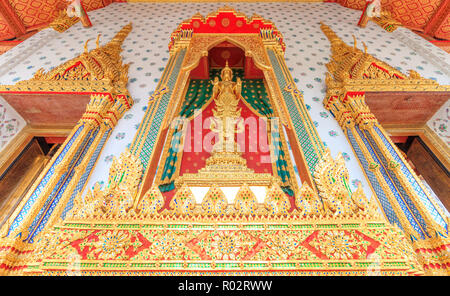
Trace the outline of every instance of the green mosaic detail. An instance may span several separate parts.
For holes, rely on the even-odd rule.
[[[145,139],[142,150],[139,156],[141,160],[144,171],[147,167],[148,163],[150,157],[164,117],[165,115],[168,104],[173,92],[181,67],[182,62],[184,59],[185,54],[185,50],[182,50],[176,60],[174,67],[170,76],[166,84],[169,90],[160,98],[160,102],[158,108],[154,114],[153,120],[150,124],[150,127],[148,135],[142,135]],[[145,122],[146,125],[150,123]]]
[[[187,118],[191,118],[195,114],[195,110],[203,108],[206,103],[210,100],[212,93],[212,84],[209,82],[215,77],[220,77],[222,69],[210,69],[210,79],[191,79],[180,111],[178,116]],[[244,79],[244,69],[233,69],[233,82],[240,78],[242,82],[242,95],[246,102],[255,110],[261,114],[266,116],[272,119],[273,112],[267,92],[265,88],[263,79]],[[171,144],[168,150],[168,154],[164,162],[161,178],[162,183],[159,187],[161,192],[167,192],[175,189],[173,177],[176,171],[176,165],[179,160],[179,153],[183,131],[177,127],[173,131],[170,141]],[[286,158],[280,137],[280,128],[278,122],[273,120],[271,131],[273,142],[274,152],[278,157],[276,161],[277,172],[283,182],[281,187],[283,191],[291,196],[295,195],[292,189],[289,185],[290,175]]]
[[[301,114],[302,110],[298,110],[294,101],[294,98],[291,93],[285,90],[287,82],[284,76],[280,65],[273,51],[272,50],[268,50],[269,57],[272,65],[281,90],[283,96],[289,112],[296,133],[307,162],[309,169],[313,173],[316,166],[319,161],[319,158],[315,150],[313,145],[312,140],[309,136],[303,122],[302,116],[305,117],[305,114]]]
[[[130,151],[133,153],[137,152],[136,151],[140,146],[142,142],[145,138],[142,134],[146,129],[148,125],[150,120],[157,109],[157,102],[153,102],[153,103],[149,105],[150,108],[145,114],[141,124],[140,125],[136,134],[137,135],[131,146]],[[169,74],[168,68],[170,70],[176,58],[172,57],[170,57],[169,61],[165,69],[158,85],[156,89],[158,90],[161,86],[161,82],[165,81],[165,80]]]

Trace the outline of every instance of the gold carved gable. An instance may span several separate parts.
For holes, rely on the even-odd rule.
[[[131,23],[122,28],[110,42],[103,46],[99,45],[100,35],[98,36],[95,49],[88,51],[88,39],[85,44],[84,51],[82,54],[47,72],[41,68],[35,73],[34,77],[28,80],[22,81],[13,86],[0,86],[0,91],[39,92],[47,91],[56,92],[71,92],[86,93],[93,92],[112,93],[128,95],[126,87],[128,79],[128,69],[129,65],[122,63],[122,59],[120,54],[122,50],[122,43],[132,29]]]
[[[191,39],[190,48],[184,61],[183,68],[186,70],[194,69],[198,64],[201,57],[207,55],[209,50],[222,42],[227,41],[236,45],[245,51],[246,56],[249,56],[253,58],[256,65],[262,69],[268,69],[270,64],[264,50],[261,38],[258,34],[234,34],[231,36],[227,34],[194,34]]]
[[[450,91],[450,86],[441,86],[435,81],[421,77],[417,72],[410,70],[408,76],[388,64],[374,57],[367,52],[367,47],[363,42],[364,52],[357,47],[357,42],[354,36],[354,46],[348,45],[333,32],[329,26],[321,23],[321,28],[331,43],[331,61],[326,65],[328,70],[326,81],[329,93],[334,92],[340,93],[344,92],[385,91]]]

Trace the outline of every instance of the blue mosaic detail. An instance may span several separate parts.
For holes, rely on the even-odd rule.
[[[385,212],[386,216],[391,224],[395,224],[403,230],[402,226],[390,203],[383,190],[383,189],[375,175],[369,168],[369,164],[368,162],[356,141],[355,137],[350,129],[347,129],[347,134],[350,142],[369,180],[379,200],[384,212]]]
[[[156,111],[154,110],[150,113],[154,114],[153,120],[150,124],[150,127],[148,135],[145,135],[145,139],[141,153],[139,154],[144,170],[145,170],[148,164],[149,159],[153,150],[153,147],[156,141],[161,124],[166,113],[166,111],[170,98],[172,95],[179,72],[181,68],[181,65],[185,55],[185,50],[181,50],[180,54],[177,59],[170,77],[169,78],[167,84],[169,91],[162,95],[160,99],[160,102]],[[142,124],[148,124],[148,119],[152,117],[150,115]],[[154,109],[155,109],[157,104],[154,104]]]
[[[291,93],[285,90],[286,85],[287,87],[287,82],[281,70],[280,66],[276,57],[272,50],[268,50],[269,57],[274,70],[276,76],[284,99],[288,108],[289,114],[292,120],[296,134],[299,140],[302,149],[306,159],[310,172],[314,173],[316,165],[319,161],[319,157],[316,152],[310,138],[308,133],[304,125],[302,120],[301,115],[295,104],[294,99]]]
[[[384,135],[378,127],[375,127],[375,130],[387,148],[389,152],[393,157],[395,161],[399,163],[401,168],[401,172],[405,175],[409,182],[412,186],[414,190],[418,195],[425,206],[435,221],[445,228],[447,228],[447,224],[434,205],[430,200],[429,197],[411,173],[405,164],[401,159],[394,148],[392,146],[390,142],[386,139]]]
[[[71,161],[68,171],[62,175],[60,179],[50,195],[34,220],[32,224],[29,228],[30,235],[29,240],[32,244],[34,238],[45,226],[52,213],[73,177],[75,173],[74,168],[79,165],[82,161],[89,148],[93,141],[99,129],[97,128],[94,132],[90,131],[83,140],[78,150]]]
[[[376,161],[379,166],[379,169],[386,182],[394,196],[409,222],[415,231],[423,238],[425,238],[425,235],[422,229],[415,219],[415,218],[406,205],[405,202],[392,181],[389,177],[389,175],[377,155],[372,148],[370,144],[364,134],[359,128],[360,127],[355,127],[357,132],[367,148],[373,160]]]
[[[54,173],[56,167],[62,160],[71,147],[73,143],[77,138],[81,132],[84,126],[82,125],[78,127],[78,128],[62,150],[56,158],[54,162],[41,181],[23,207],[16,218],[14,220],[9,229],[8,235],[18,227],[24,219],[42,191],[43,191],[48,182]]]
[[[113,129],[110,129],[106,131],[95,150],[86,168],[86,170],[81,177],[65,208],[62,213],[61,216],[62,219],[65,219],[66,214],[72,209],[73,205],[74,199],[78,193],[82,190],[87,180],[89,175],[99,156],[102,149],[112,130]]]
[[[145,112],[144,117],[141,122],[136,133],[138,136],[135,137],[135,142],[134,140],[131,149],[130,147],[130,152],[135,153],[138,148],[140,147],[142,142],[145,137],[142,133],[143,133],[145,129],[153,115],[156,111],[156,102],[155,102],[151,104],[150,105],[151,109]],[[166,69],[170,69],[174,62],[174,58],[171,56],[168,63],[166,67]],[[162,76],[160,80],[158,81],[165,81],[166,78],[168,74],[168,71],[164,71]],[[144,106],[145,110],[147,110],[147,106]],[[154,92],[149,93],[153,95]],[[156,88],[159,88],[159,84],[158,87]]]
[[[422,228],[426,233],[427,225],[425,221],[418,210],[403,186],[395,174],[395,173],[388,169],[386,171],[392,181],[395,185],[398,191],[402,196],[407,205],[417,221],[419,222]],[[388,167],[388,161],[384,156],[382,152],[369,132],[365,132],[367,138],[374,148],[379,157],[382,163],[386,167]]]

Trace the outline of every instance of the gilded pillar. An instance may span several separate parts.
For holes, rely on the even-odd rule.
[[[32,79],[18,82],[15,86],[0,86],[0,91],[6,92],[38,94],[49,91],[63,94],[68,91],[82,96],[89,94],[90,100],[84,113],[58,151],[44,169],[22,201],[0,231],[0,272],[5,274],[19,272],[25,265],[27,254],[32,251],[34,247],[33,243],[37,236],[49,223],[53,223],[65,214],[65,208],[70,209],[73,196],[82,190],[91,171],[102,149],[112,130],[123,113],[131,107],[132,101],[126,88],[127,81],[128,65],[124,65],[120,55],[122,43],[133,27],[129,24],[121,29],[107,45],[101,46],[97,37],[96,48],[89,52],[86,41],[84,53],[46,73],[42,69],[36,72]]]
[[[432,197],[423,188],[423,186],[415,173],[409,166],[407,162],[396,146],[392,143],[379,123],[365,102],[364,94],[360,94],[354,95],[348,92],[343,101],[352,112],[361,134],[368,144],[375,152],[381,166],[383,166],[386,174],[392,182],[391,188],[399,194],[404,202],[404,210],[408,210],[411,213],[415,223],[410,220],[422,239],[433,236],[435,231],[446,232],[447,225],[445,218],[440,209],[431,201]]]
[[[436,204],[406,160],[379,123],[365,101],[366,92],[395,91],[428,91],[433,92],[448,91],[449,86],[442,86],[431,80],[422,78],[418,73],[411,71],[408,76],[367,53],[367,47],[364,43],[364,52],[357,48],[356,37],[353,46],[346,45],[327,25],[322,23],[321,27],[331,44],[332,60],[327,64],[328,72],[326,79],[327,95],[323,105],[332,112],[344,131],[356,154],[366,176],[381,205],[386,216],[390,222],[399,225],[409,236],[422,264],[429,274],[447,274],[449,261],[443,254],[448,251],[449,240],[448,235],[448,218]]]
[[[157,163],[159,159],[160,147],[156,147],[158,143],[164,143],[166,137],[166,133],[164,127],[169,116],[166,116],[168,112],[173,112],[174,96],[181,96],[182,90],[179,89],[185,84],[179,82],[188,78],[186,75],[179,75],[181,71],[182,65],[186,52],[185,46],[171,50],[168,63],[154,92],[149,99],[148,108],[140,125],[130,148],[130,152],[134,155],[138,156],[142,164],[145,173],[142,179],[143,183],[140,187],[140,196],[151,186],[156,169]]]
[[[358,106],[364,106],[361,101],[363,94],[353,94],[354,96],[347,96],[344,100],[340,100],[340,96],[331,90],[329,90],[325,106],[334,116],[342,128],[354,151],[374,193],[388,221],[393,224],[397,225],[403,230],[409,234],[412,240],[417,239],[422,232],[418,223],[413,219],[413,215],[408,210],[404,201],[398,193],[398,192],[392,189],[394,185],[391,180],[387,178],[385,170],[379,162],[376,154],[363,135],[361,127],[367,128],[376,123],[376,119],[365,106],[359,112]]]
[[[40,228],[33,234],[32,239],[45,227],[52,226],[59,218],[64,219],[66,213],[72,208],[74,199],[77,195],[81,193],[103,147],[121,116],[128,110],[130,105],[127,96],[123,95],[114,96],[108,95],[100,95],[96,94],[91,96],[91,100],[87,107],[87,109],[81,120],[88,124],[95,126],[95,130],[89,139],[85,149],[82,153],[83,154],[74,165],[72,178],[65,189],[55,207],[52,211],[47,212],[46,223],[41,223]],[[96,113],[96,117],[91,115]]]

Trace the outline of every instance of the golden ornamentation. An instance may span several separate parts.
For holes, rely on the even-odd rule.
[[[68,214],[68,217],[75,218],[101,218],[112,219],[118,217],[126,217],[136,215],[134,208],[140,178],[142,174],[142,166],[138,157],[125,150],[120,156],[120,160],[114,158],[110,168],[108,186],[102,191],[98,183],[94,186],[94,190],[89,190],[83,201],[80,193],[74,202],[74,206]],[[140,214],[148,214],[145,212],[140,211]]]
[[[224,213],[226,211],[228,204],[227,200],[224,194],[220,188],[215,185],[213,185],[208,191],[203,200],[201,204],[203,211],[206,215],[220,215]]]
[[[100,274],[110,274],[110,263],[117,263],[114,268],[117,272],[125,271],[141,274],[157,274],[166,270],[190,271],[194,273],[235,269],[244,273],[253,268],[256,261],[265,272],[285,273],[289,268],[291,274],[302,274],[303,270],[311,269],[312,261],[318,274],[326,274],[326,270],[333,268],[337,274],[344,272],[335,266],[344,266],[345,272],[350,270],[356,274],[368,274],[368,266],[378,264],[376,270],[381,274],[411,275],[423,273],[402,232],[386,223],[379,215],[372,214],[360,186],[350,198],[361,211],[344,215],[307,213],[306,211],[288,213],[286,197],[276,182],[268,191],[264,211],[259,211],[256,198],[246,183],[241,187],[235,199],[233,211],[227,211],[225,197],[216,185],[210,189],[202,204],[203,211],[196,211],[192,191],[185,185],[179,189],[170,204],[171,210],[158,214],[163,199],[157,187],[151,188],[148,200],[157,206],[146,216],[142,211],[143,207],[137,206],[136,215],[118,215],[112,221],[106,213],[110,212],[109,208],[117,209],[118,205],[107,203],[115,198],[107,199],[98,186],[94,190],[94,196],[100,196],[104,199],[94,207],[85,202],[85,208],[97,208],[100,214],[81,217],[70,215],[42,237],[38,243],[34,257],[30,257],[26,274],[64,274],[70,267],[70,261],[75,253],[81,264],[80,271],[84,275],[94,268]],[[325,174],[320,180],[329,180],[344,169],[340,160],[334,162],[328,153],[319,164],[315,174]],[[311,202],[319,197],[305,184],[300,191],[303,196],[295,201],[307,200]],[[130,167],[126,165],[128,155],[123,155],[121,164],[115,161],[111,169],[112,181],[117,181],[119,167]],[[386,239],[396,240],[395,244],[385,243]],[[397,262],[394,273],[390,262]],[[83,209],[77,205],[78,213]],[[203,268],[198,267],[197,262],[202,264]],[[313,254],[323,254],[320,258]],[[373,240],[382,242],[373,244]],[[56,266],[51,262],[60,262]],[[87,195],[86,200],[93,199]],[[139,204],[145,202],[146,196]]]
[[[376,272],[382,275],[415,275],[423,273],[410,245],[400,230],[376,219],[361,220],[349,218],[337,221],[333,218],[311,219],[293,215],[281,216],[268,220],[262,216],[256,216],[250,221],[241,217],[231,216],[227,219],[219,222],[213,216],[205,216],[199,220],[192,216],[171,216],[151,217],[145,221],[132,219],[124,222],[100,223],[91,222],[87,229],[86,224],[71,220],[63,222],[43,236],[36,247],[37,257],[30,258],[25,274],[34,275],[66,274],[70,269],[75,256],[78,261],[80,274],[109,274],[113,271],[119,274],[126,272],[134,274],[162,274],[166,271],[211,274],[212,271],[221,273],[231,270],[245,274],[257,268],[264,274],[302,275],[313,270],[314,274],[329,275],[333,274],[338,275],[349,274],[368,275]]]
[[[108,93],[114,95],[124,95],[128,109],[132,104],[132,100],[126,87],[128,80],[128,69],[129,65],[123,64],[120,54],[122,50],[121,46],[124,40],[132,29],[131,23],[121,29],[110,42],[103,46],[99,45],[100,34],[96,41],[97,47],[89,52],[87,46],[89,39],[85,44],[85,50],[82,54],[47,72],[40,68],[31,79],[18,82],[17,84],[11,86],[5,85],[0,85],[0,92],[56,92],[99,93]]]
[[[242,100],[241,91],[241,81],[238,77],[236,82],[232,82],[233,72],[228,66],[228,61],[221,72],[222,81],[217,77],[212,81],[213,87],[213,93],[211,98],[215,103],[215,107],[213,110],[214,117],[209,128],[218,134],[218,140],[214,145],[210,156],[206,161],[206,166],[200,170],[195,174],[186,173],[179,177],[175,181],[175,186],[178,187],[183,184],[201,186],[211,186],[211,184],[215,184],[219,186],[240,186],[243,182],[252,185],[270,185],[274,178],[271,174],[265,173],[256,173],[247,167],[246,161],[241,155],[238,145],[235,140],[235,134],[244,132],[243,121],[239,119],[241,110],[237,107],[240,100]]]
[[[215,108],[212,110],[214,115],[213,119],[210,126],[210,129],[218,134],[218,140],[215,144],[212,151],[213,156],[219,154],[221,159],[226,158],[225,153],[238,151],[234,135],[243,131],[243,122],[238,120],[242,110],[237,108],[237,106],[242,97],[241,92],[242,83],[240,78],[237,78],[237,82],[232,82],[233,72],[228,66],[228,60],[224,69],[222,69],[221,74],[222,81],[219,81],[217,76],[212,83],[213,85],[213,91],[212,98],[215,103]],[[224,164],[235,163],[235,156]],[[243,162],[237,161],[237,165]],[[211,162],[214,164],[220,164],[216,162]]]
[[[380,26],[384,29],[389,32],[391,32],[395,31],[398,27],[402,26],[402,23],[393,18],[391,14],[388,10],[382,10],[379,17],[373,17],[371,20],[378,24]]]
[[[324,215],[325,213],[322,202],[316,192],[305,182],[300,189],[299,194],[295,196],[295,203],[300,212],[308,216],[316,215],[317,216]]]
[[[278,183],[275,182],[269,189],[265,198],[264,203],[265,207],[270,215],[287,215],[291,207],[290,202],[288,198],[281,188]]]
[[[271,45],[284,52],[285,46],[282,35],[276,28],[272,22],[264,19],[260,16],[255,14],[249,19],[246,15],[229,6],[225,6],[220,8],[215,12],[210,13],[205,17],[198,13],[194,15],[191,19],[183,21],[171,35],[171,41],[169,45],[170,52],[173,53],[183,48],[187,48],[192,40],[198,33],[193,34],[196,28],[200,27],[201,23],[205,24],[207,23],[212,27],[216,27],[216,17],[223,12],[228,13],[233,13],[238,19],[236,23],[237,27],[240,27],[244,24],[253,24],[255,29],[260,29],[261,39]],[[224,18],[221,23],[226,28],[229,24],[229,18]],[[189,26],[193,26],[190,29]]]
[[[136,211],[138,215],[142,217],[146,217],[150,215],[154,215],[158,213],[162,208],[164,204],[165,200],[158,187],[156,186],[152,186],[152,188],[145,194],[140,202],[136,208]]]
[[[424,274],[408,241],[399,229],[390,225],[376,213],[375,206],[367,201],[360,186],[353,194],[348,188],[348,175],[341,155],[334,161],[327,150],[314,172],[319,195],[305,182],[294,198],[299,211],[288,212],[286,196],[274,178],[265,180],[265,186],[270,186],[264,204],[258,203],[245,178],[240,180],[241,187],[234,201],[234,207],[226,207],[223,194],[212,179],[228,176],[216,174],[210,179],[197,179],[192,185],[198,186],[201,181],[211,187],[201,206],[196,204],[188,183],[181,182],[178,190],[169,205],[170,209],[161,211],[164,200],[157,186],[153,186],[140,200],[137,195],[138,185],[143,172],[139,158],[125,150],[119,161],[114,160],[111,167],[108,185],[103,191],[98,184],[83,199],[80,193],[75,200],[74,210],[63,221],[59,221],[45,232],[35,246],[35,250],[23,246],[21,250],[30,250],[32,257],[15,259],[8,266],[28,265],[26,270],[17,272],[33,275],[71,274],[74,257],[79,261],[79,274],[201,274],[226,273],[245,274],[280,274],[299,275],[304,274],[341,275],[345,274],[366,275],[372,273],[370,267],[376,265],[376,272],[382,275],[401,275]],[[187,74],[182,71],[174,91],[176,100],[187,78]],[[372,77],[380,74],[375,68],[363,73]],[[298,91],[292,85],[287,88],[299,100]],[[355,99],[346,104],[347,109],[361,102]],[[210,161],[209,165],[223,164],[222,160]],[[74,77],[86,72],[81,67]],[[0,261],[2,262],[3,249],[0,248]],[[94,121],[100,116],[84,119]],[[232,159],[231,164],[243,164]]]
[[[245,182],[239,189],[239,190],[236,195],[234,203],[234,207],[238,215],[252,215],[256,214],[257,205],[257,201],[255,196],[253,192],[251,190]]]
[[[65,9],[58,12],[58,16],[47,26],[52,28],[60,33],[64,32],[80,20],[78,17],[74,16],[75,17],[70,17],[67,15],[67,11]]]
[[[408,76],[387,64],[375,58],[367,52],[367,47],[363,42],[364,52],[357,48],[357,42],[354,36],[354,46],[348,45],[344,42],[326,25],[321,22],[321,29],[330,41],[331,45],[332,59],[326,66],[330,75],[327,74],[327,98],[334,96],[343,96],[348,92],[389,91],[450,91],[450,86],[441,86],[434,80],[422,78],[417,72],[410,70]]]
[[[195,201],[194,196],[192,192],[189,187],[185,184],[183,184],[183,186],[177,190],[176,194],[175,195],[171,201],[170,204],[171,211],[176,215],[188,215],[192,214],[195,206]]]
[[[424,267],[427,274],[448,274],[448,260],[440,254],[440,250],[449,243],[448,231],[434,220],[411,183],[410,177],[403,173],[399,163],[393,159],[390,151],[379,134],[375,131],[375,127],[383,133],[383,137],[389,141],[389,137],[379,123],[365,102],[365,92],[379,91],[450,91],[450,86],[446,85],[442,86],[434,81],[422,78],[416,71],[410,71],[408,76],[403,74],[368,54],[364,43],[364,53],[356,47],[356,39],[353,47],[347,45],[327,26],[322,24],[321,28],[331,42],[332,60],[327,66],[329,72],[326,79],[327,93],[324,104],[327,109],[332,110],[346,135],[349,130],[370,165],[368,170],[372,171],[389,201],[403,229],[413,242],[415,251],[422,256],[420,260]],[[425,221],[426,229],[421,229],[433,237],[423,239],[412,226],[385,179],[357,131],[354,124],[356,124],[373,138],[380,152],[387,161],[386,168],[397,177],[407,196],[417,209],[418,213]],[[375,202],[373,197],[369,204],[366,199],[359,197],[362,191],[359,187],[351,198],[361,212],[365,208],[375,213]],[[396,149],[394,144],[390,143],[398,156],[412,176],[425,192],[420,181],[401,153]],[[430,201],[434,206],[441,217],[446,217],[439,207],[434,204],[433,198],[426,193]],[[419,223],[419,227],[425,227]]]
[[[258,34],[200,34],[194,34],[191,39],[182,68],[187,71],[193,69],[198,65],[200,58],[207,54],[208,50],[217,45],[225,41],[235,44],[245,52],[246,56],[252,57],[256,65],[261,69],[270,69],[270,63],[264,51],[264,46],[260,37]]]
[[[309,204],[300,200],[296,201],[297,207],[311,211],[311,207],[313,213],[321,213],[330,214],[336,216],[361,215],[366,215],[372,217],[379,217],[378,209],[373,197],[370,204],[360,185],[355,192],[351,193],[348,183],[349,178],[347,169],[345,165],[345,161],[340,153],[335,161],[333,160],[328,149],[322,159],[316,166],[315,175],[315,179],[323,205],[323,212],[318,202],[313,202],[317,200],[307,187],[303,191]]]

